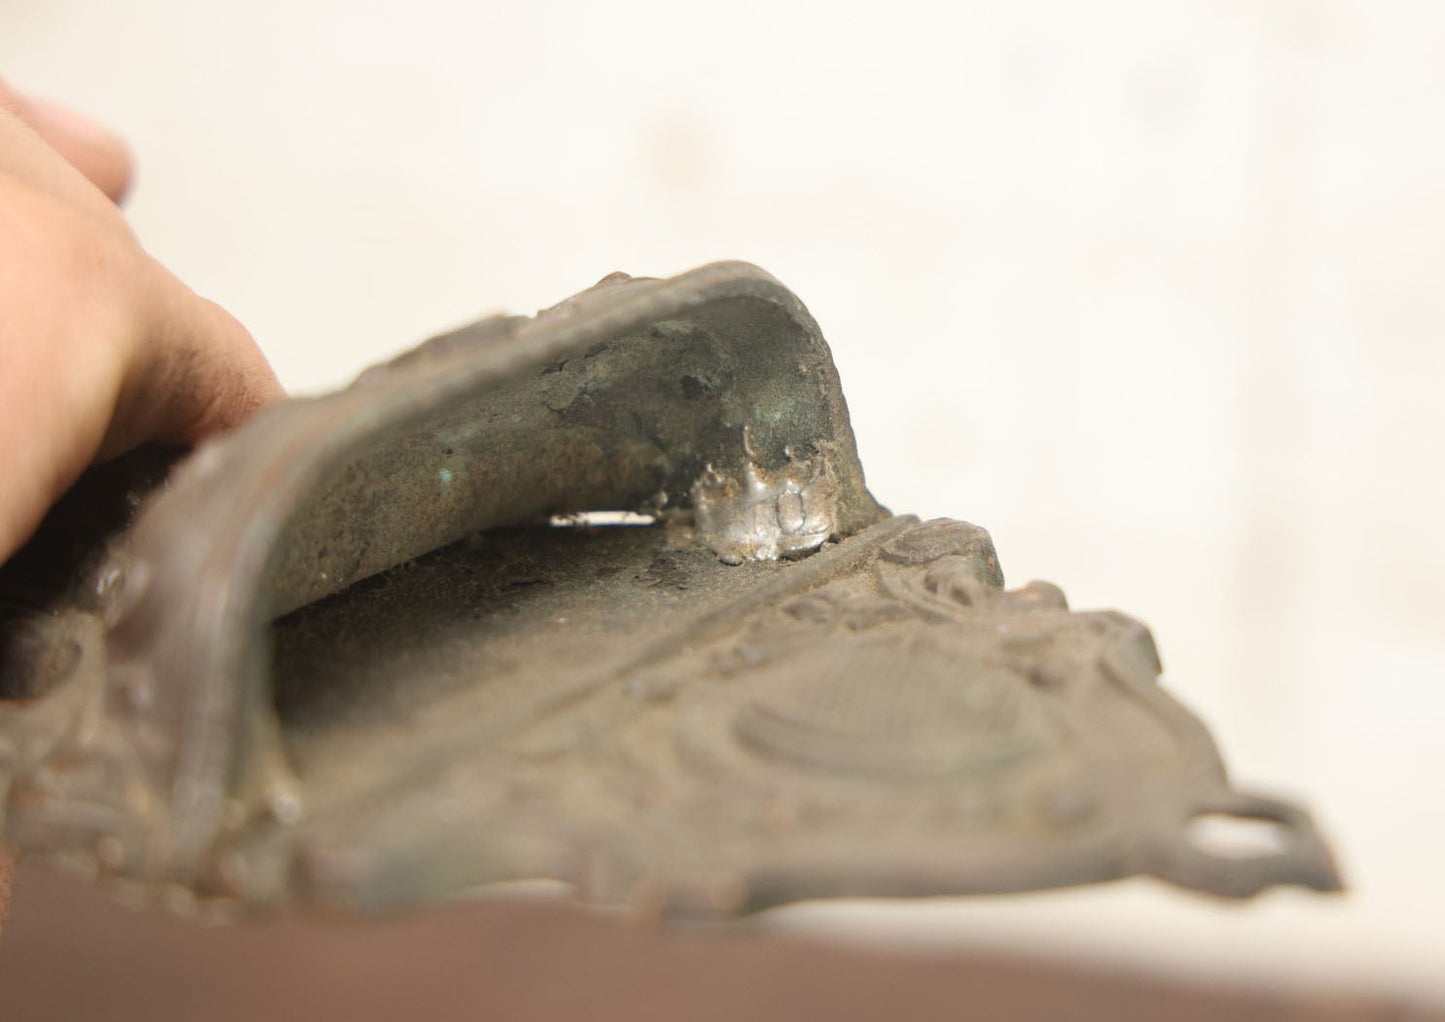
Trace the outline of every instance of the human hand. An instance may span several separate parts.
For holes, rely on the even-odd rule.
[[[128,188],[132,170],[125,145],[107,131],[64,109],[24,97],[0,81],[0,479],[0,562],[7,558],[29,537],[48,509],[90,463],[112,457],[147,441],[188,445],[210,433],[236,425],[282,392],[272,371],[245,328],[220,307],[196,295],[142,249],[116,205]]]

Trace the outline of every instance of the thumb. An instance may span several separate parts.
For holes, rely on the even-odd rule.
[[[161,279],[149,344],[127,370],[109,429],[98,455],[104,459],[150,440],[189,446],[208,435],[237,426],[258,409],[284,395],[270,365],[245,327],[222,307],[197,295],[156,263]]]

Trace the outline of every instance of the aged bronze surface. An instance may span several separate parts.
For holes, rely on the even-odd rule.
[[[0,776],[5,841],[79,863],[172,903],[315,904],[371,909],[455,896],[480,884],[541,876],[567,881],[584,898],[689,914],[734,914],[800,898],[1014,891],[1147,873],[1214,894],[1243,897],[1282,882],[1336,890],[1332,859],[1302,809],[1233,790],[1204,727],[1156,685],[1160,664],[1146,627],[1116,612],[1070,612],[1059,589],[1039,581],[1008,591],[988,533],[968,523],[889,515],[866,491],[836,374],[818,328],[795,297],[757,268],[729,262],[663,281],[614,277],[533,319],[498,317],[434,340],[325,398],[287,402],[174,466],[166,452],[146,451],[91,472],[0,575],[4,672],[0,687]],[[1194,842],[1191,822],[1214,813],[1270,822],[1277,845],[1245,856],[1217,854]]]

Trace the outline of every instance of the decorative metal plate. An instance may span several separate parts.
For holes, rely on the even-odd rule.
[[[1158,687],[1159,661],[1145,626],[1115,612],[1070,612],[1058,588],[1039,582],[1007,591],[988,533],[964,522],[888,515],[866,492],[832,363],[816,326],[793,296],[755,267],[720,263],[666,282],[615,278],[533,319],[498,318],[433,341],[324,400],[289,402],[179,465],[132,525],[124,510],[165,472],[151,452],[91,474],[1,575],[5,680],[0,686],[0,780],[8,780],[3,835],[24,849],[72,858],[147,889],[268,906],[296,901],[370,909],[454,896],[482,883],[536,877],[563,879],[588,898],[690,913],[733,914],[801,898],[1015,891],[1147,873],[1215,894],[1244,897],[1281,882],[1338,889],[1330,856],[1302,809],[1234,791],[1204,727]],[[1278,846],[1242,858],[1213,853],[1195,842],[1191,822],[1212,813],[1270,821]],[[600,510],[645,527],[595,525]]]

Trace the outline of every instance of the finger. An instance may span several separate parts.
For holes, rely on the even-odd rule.
[[[47,130],[69,147],[75,158],[88,160],[98,174],[105,159],[116,165],[114,146],[124,147],[116,140],[112,143],[85,142],[85,132],[72,124],[68,130],[57,127],[42,114],[37,117],[35,103],[0,81],[0,174],[90,211],[115,228],[128,230],[113,201],[84,173],[63,156],[37,129],[37,124],[50,125]],[[118,166],[110,166],[107,187],[117,188]],[[124,157],[124,173],[129,180],[129,155]]]
[[[83,174],[112,201],[118,204],[124,199],[133,179],[133,162],[130,152],[120,137],[77,111],[42,99],[30,97],[19,115],[58,153]]]
[[[98,456],[108,458],[149,440],[188,446],[213,433],[235,427],[261,407],[284,395],[274,373],[248,331],[229,313],[214,303],[200,297],[155,263],[156,282],[145,346],[140,356],[128,367],[112,421]]]
[[[96,457],[114,456],[149,440],[185,444],[232,425],[281,392],[272,372],[246,330],[217,306],[195,295],[123,234],[103,228],[69,202],[0,174],[0,480],[0,562],[29,537],[49,507]]]
[[[0,343],[0,507],[0,560],[10,555],[38,524],[49,504],[69,486],[91,460],[104,435],[128,365],[138,350],[139,306],[132,299],[136,260],[134,246],[118,233],[97,227],[94,218],[65,201],[0,173]]]

